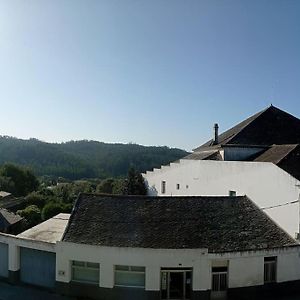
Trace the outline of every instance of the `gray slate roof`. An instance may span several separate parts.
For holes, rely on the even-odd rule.
[[[293,144],[291,145],[273,145],[267,150],[253,160],[253,161],[262,162],[271,162],[275,164],[279,164],[283,159],[289,155],[289,153],[293,151],[298,145],[299,144]]]
[[[222,160],[221,156],[218,149],[215,149],[211,150],[205,150],[198,152],[194,152],[184,157],[183,159],[194,160]]]
[[[299,143],[294,145],[274,145],[268,149],[268,150],[254,158],[254,161],[267,162],[271,162],[275,164],[300,181],[300,147]]]
[[[163,249],[208,248],[209,252],[225,252],[264,249],[296,245],[296,241],[281,229],[258,208],[253,203],[247,196],[237,197],[164,197],[128,196],[121,196],[86,194],[81,194],[77,200],[62,240],[68,242],[104,246],[123,247],[158,248]]]
[[[3,208],[1,208],[0,211],[0,228],[4,228],[10,225],[12,225],[19,222],[20,221],[24,219],[20,216]]]
[[[213,147],[220,145],[254,145],[269,146],[273,144],[296,144],[300,143],[300,120],[297,118],[273,106],[271,106],[266,109],[248,118],[230,129],[219,135],[219,142],[217,145],[213,146],[213,139],[193,150],[195,151],[199,151],[208,147]]]

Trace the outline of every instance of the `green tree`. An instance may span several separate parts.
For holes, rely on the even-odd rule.
[[[24,196],[33,191],[37,189],[39,185],[39,183],[35,175],[29,170],[28,169],[11,164],[4,164],[0,170],[0,176],[4,177],[13,182],[13,185],[11,185],[11,190],[7,190],[12,193],[16,196]]]
[[[59,203],[53,202],[48,202],[44,207],[42,211],[42,219],[45,220],[46,220],[60,213],[68,213],[71,211],[72,207],[72,205],[70,204]]]
[[[125,179],[115,179],[114,182],[112,192],[112,194],[116,194],[121,195],[119,194],[124,194],[126,181]]]
[[[98,193],[102,193],[113,194],[113,191],[115,179],[111,178],[109,178],[104,180],[97,186],[96,191]]]
[[[138,172],[132,167],[128,170],[128,175],[126,180],[125,183],[125,188],[124,193],[128,195],[145,195],[147,194],[147,190],[142,175]]]
[[[31,205],[22,210],[17,211],[17,212],[20,216],[25,218],[29,227],[31,227],[37,225],[41,220],[41,212],[39,208],[35,205]]]
[[[13,181],[9,178],[4,176],[0,176],[0,190],[3,191],[9,192],[12,193],[15,191],[15,185]]]
[[[97,193],[118,194],[124,194],[125,186],[125,180],[121,178],[122,179],[113,178],[109,178],[104,180],[99,184],[97,185],[96,190]]]
[[[42,208],[45,204],[47,200],[47,196],[45,196],[39,192],[33,192],[28,195],[27,195],[25,199],[28,204],[31,205],[35,205],[40,208]]]

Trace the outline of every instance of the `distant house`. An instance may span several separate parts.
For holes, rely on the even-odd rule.
[[[12,198],[13,197],[11,193],[4,191],[0,191],[0,200],[5,199]]]
[[[23,229],[23,225],[24,219],[18,215],[5,209],[1,208],[0,211],[0,232],[8,233],[13,234],[18,234]]]
[[[15,212],[20,209],[21,209],[25,208],[26,204],[25,198],[21,197],[16,198],[10,193],[4,191],[0,191],[0,208],[4,208],[10,211]]]
[[[300,220],[299,216],[300,168],[300,120],[293,116],[271,105],[266,109],[243,121],[232,128],[219,135],[217,123],[215,125],[213,139],[198,147],[189,155],[166,166],[162,166],[151,171],[147,171],[143,176],[148,187],[148,194],[152,196],[191,196],[204,195],[208,196],[237,195],[247,195],[276,222],[293,237],[298,236]]]

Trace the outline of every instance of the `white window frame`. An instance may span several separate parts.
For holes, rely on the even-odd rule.
[[[82,261],[72,260],[71,263],[71,281],[76,282],[88,284],[99,285],[100,277],[100,265],[99,263],[91,262],[86,262]],[[93,270],[93,271],[97,270],[98,272],[98,281],[80,280],[74,279],[74,270],[77,270],[75,269]],[[97,267],[92,267],[87,265],[89,264],[96,264],[99,266]],[[80,263],[84,265],[82,266],[76,265],[73,263]]]
[[[143,266],[137,266],[119,265],[115,265],[114,268],[114,286],[118,287],[122,287],[135,288],[145,289],[146,277],[146,268]],[[126,285],[116,284],[116,273],[136,274],[143,274],[144,276],[144,285],[142,286],[138,286]],[[131,270],[135,268],[144,268],[144,270],[143,271]],[[123,268],[123,270],[117,268],[119,267]],[[126,271],[125,269],[126,267],[127,269]]]

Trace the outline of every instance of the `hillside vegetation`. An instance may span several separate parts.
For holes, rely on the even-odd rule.
[[[41,181],[29,170],[25,167],[19,166],[9,163],[0,166],[0,191],[5,191],[13,194],[6,199],[0,198],[0,208],[6,208],[11,200],[13,205],[8,207],[15,212],[25,219],[20,230],[25,230],[60,213],[70,213],[74,203],[80,193],[105,193],[127,195],[146,195],[147,191],[142,175],[133,168],[129,169],[126,178],[120,178],[95,179],[83,180],[77,180],[70,182],[60,183],[50,186]],[[14,206],[15,200],[19,200],[16,207]],[[19,199],[13,198],[18,196]]]
[[[181,158],[188,153],[180,149],[164,147],[144,146],[134,144],[112,144],[94,141],[89,141],[85,140],[79,141],[72,141],[64,143],[48,143],[33,139],[25,140],[4,136],[0,136],[0,165],[8,162],[29,167],[38,176],[45,175],[68,178],[72,180],[84,178],[95,178],[124,177],[127,173],[130,166],[134,167],[140,173]]]

